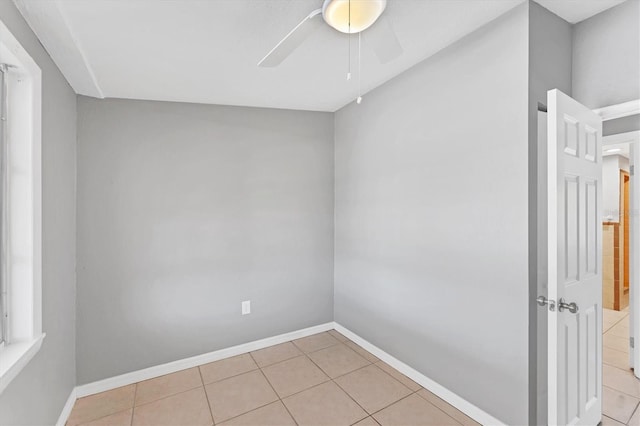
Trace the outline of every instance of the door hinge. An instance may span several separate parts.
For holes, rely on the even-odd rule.
[[[630,337],[630,347],[633,348],[634,348],[634,337]]]
[[[630,165],[630,175],[633,176],[634,176],[634,171],[635,167],[634,165]]]

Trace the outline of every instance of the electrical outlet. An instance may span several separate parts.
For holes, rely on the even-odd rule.
[[[250,299],[242,302],[242,315],[246,315],[251,313]]]

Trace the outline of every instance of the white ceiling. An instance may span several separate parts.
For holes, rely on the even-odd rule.
[[[14,0],[23,15],[77,93],[89,96],[189,102],[326,111],[335,111],[356,98],[358,87],[357,72],[351,81],[346,81],[348,37],[324,25],[276,69],[258,68],[256,63],[285,35],[312,10],[322,7],[321,0]],[[381,65],[367,43],[367,31],[363,32],[362,75],[362,93],[376,87],[519,4],[524,0],[389,0],[385,13],[405,51],[401,57],[387,64]],[[624,0],[536,0],[570,22],[580,21]],[[355,39],[352,50],[355,65]]]
[[[603,152],[603,156],[618,155],[629,159],[630,153],[630,143],[628,142],[626,143],[622,143],[616,144],[606,145],[602,147]]]
[[[605,10],[622,3],[627,0],[534,0],[538,3],[570,23],[574,24],[591,17]]]

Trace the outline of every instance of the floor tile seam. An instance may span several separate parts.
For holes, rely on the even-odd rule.
[[[202,384],[202,385],[209,410],[213,426],[214,425],[215,426],[215,421],[213,413],[213,410],[211,406],[211,402],[209,401],[209,397],[207,391],[206,393],[206,388],[204,383],[204,379],[202,375],[202,370],[201,372],[200,366],[198,366],[198,370]]]
[[[369,361],[365,358],[356,353],[356,355],[357,355],[364,359],[367,363],[367,365],[362,366],[348,372],[338,375],[340,376],[333,377],[329,376],[328,372],[327,372],[310,357],[306,354],[308,359],[327,376],[331,380],[333,380],[359,370],[363,368],[365,368],[371,365],[373,365],[373,363]]]
[[[606,365],[615,368],[624,372],[627,373],[631,374],[631,376],[637,380],[640,380],[636,377],[635,377],[633,373],[630,369],[630,367],[623,368],[613,365],[606,363],[603,359],[603,365]]]
[[[629,353],[628,351],[622,350],[610,345],[609,345],[603,343],[603,347],[604,347],[618,351],[624,353],[628,355]]]
[[[618,320],[614,323],[614,326],[621,322],[622,321],[629,318],[629,314],[627,312],[627,314],[623,316]],[[620,312],[619,310],[618,312]]]
[[[623,336],[615,334],[611,334],[611,336],[616,337],[617,337],[627,340],[629,339],[629,336],[627,335]]]
[[[173,396],[195,389],[206,386],[203,382],[201,371],[197,366],[199,376],[202,384],[195,386],[176,392],[154,399],[145,402],[141,404],[136,404],[137,393],[139,384],[148,380],[143,381],[135,383],[136,387],[134,398],[134,404],[133,408],[140,406],[146,405],[146,404],[160,400]],[[191,368],[188,369],[180,370],[176,372],[176,373],[188,370]],[[170,373],[166,375],[172,374],[176,374],[174,373]],[[158,377],[163,377],[162,375]],[[149,379],[150,381],[154,379]]]
[[[349,426],[354,426],[358,423],[362,421],[368,419],[366,418],[371,418],[375,423],[376,425],[380,426],[380,423],[374,418],[370,415],[369,415],[363,419],[359,420],[351,425]]]
[[[117,411],[109,414],[104,415],[94,419],[91,419],[85,422],[76,424],[74,425],[70,425],[67,420],[67,422],[65,422],[65,426],[83,426],[96,421],[117,414],[130,410],[132,410],[132,407],[126,409]],[[132,421],[133,417],[133,412],[131,418],[130,422],[130,426],[131,426]]]
[[[413,380],[382,360],[379,361],[373,364],[389,376],[411,390],[413,390],[396,378],[390,373],[376,364],[381,363],[383,363],[387,365],[400,374],[404,376],[408,379],[412,381],[417,384],[420,388],[413,392],[417,392],[424,388],[423,387]]]
[[[639,410],[640,404],[638,404],[632,413],[629,419],[625,424],[629,425],[629,423],[638,410]]]
[[[631,373],[631,370],[629,370],[629,367],[621,367],[618,365],[612,364],[607,362],[603,360],[602,364],[603,364],[604,367],[605,365],[609,367],[615,368],[618,370],[620,370],[626,373]],[[610,385],[609,387],[611,387]]]
[[[78,423],[77,426],[81,426],[88,423],[110,416],[128,410],[133,409],[135,405],[135,399],[137,391],[137,382],[133,383],[134,387],[133,403],[132,406],[127,408],[123,410],[119,410],[87,421],[82,423]],[[71,413],[75,407],[75,405],[80,398],[77,398],[72,409]],[[101,392],[102,393],[121,388],[122,387],[111,389],[107,391]],[[133,410],[132,415],[130,421],[130,426],[131,426],[133,418]],[[69,426],[68,418],[64,426]],[[89,396],[94,396],[92,395],[86,395]],[[129,386],[131,385],[126,385]],[[124,387],[126,386],[121,386]]]
[[[275,366],[294,359],[302,357],[306,357],[307,359],[311,360],[307,355],[306,353],[302,352],[302,353],[291,358],[285,359],[263,367],[259,367],[257,368],[261,370],[266,369]]]
[[[146,402],[142,404],[136,405],[132,408],[137,408],[146,406],[152,403],[153,403],[164,400],[168,398],[174,397],[197,389],[202,388],[206,396],[206,390],[204,385],[200,385],[189,389],[184,390],[168,395]]]
[[[332,343],[332,344],[322,348],[307,352],[302,348],[296,344],[295,340],[291,340],[290,342],[298,349],[304,354],[306,355],[310,353],[316,352],[334,346],[338,344],[345,344],[336,338],[332,336],[329,334],[332,338],[336,340],[336,343]],[[320,334],[322,333],[318,333],[316,334]],[[310,337],[312,336],[308,336],[306,337]],[[326,333],[328,332],[323,332]],[[300,339],[295,339],[298,340]]]
[[[262,369],[279,363],[284,362],[302,355],[304,355],[304,352],[300,351],[300,353],[288,358],[268,364],[262,366],[258,364],[257,359],[253,356],[253,352],[257,352],[258,351],[253,351],[251,352],[247,352],[252,358],[254,362],[258,367],[260,369]],[[277,346],[277,344],[262,349],[260,350],[271,348],[269,347]],[[289,343],[294,343],[291,341],[287,341],[280,344]],[[293,346],[297,349],[295,350],[300,350],[297,346]]]
[[[353,370],[335,377],[336,378],[329,378],[333,381],[334,381],[345,376],[353,373],[360,370],[364,369],[373,365],[375,364],[369,362],[369,364],[357,368]]]
[[[256,367],[256,368],[249,370],[220,379],[210,382],[204,382],[204,379],[201,372],[200,371],[203,384],[206,388],[207,385],[215,384],[228,379],[235,378],[244,374],[250,373],[260,369],[260,367]]]
[[[421,390],[416,391],[417,396],[421,398],[429,403],[451,418],[456,422],[462,426],[464,425],[448,413],[439,407],[435,404],[420,395],[419,392],[423,389],[419,389]],[[468,417],[467,415],[441,398],[434,394],[433,395],[440,399],[446,404],[455,410],[458,411],[464,415]]]
[[[374,414],[380,413],[379,412],[404,399],[407,398],[413,394],[417,394],[419,392],[423,389],[422,387],[419,389],[415,391],[407,387],[403,384],[399,382],[400,384],[410,391],[410,393],[403,397],[383,407],[383,408],[379,409],[372,413],[370,413],[363,407],[362,407],[365,412],[369,413],[370,418],[371,416],[372,418]],[[351,397],[347,391],[346,389],[342,388],[339,383],[336,382],[336,385],[342,389],[345,393]],[[394,380],[396,379],[392,377]],[[357,401],[354,402],[358,403]],[[353,396],[352,399],[354,399]]]
[[[640,400],[640,396],[635,396],[617,388],[613,387],[609,385],[604,385],[603,383],[603,388],[608,388],[629,397]]]
[[[309,387],[296,392],[286,396],[282,397],[278,395],[280,399],[284,402],[284,400],[291,397],[299,394],[306,391],[322,385],[332,381],[328,376],[327,379],[320,383],[315,384]]]
[[[329,374],[322,369],[309,355],[305,353],[306,358],[317,368],[330,380],[334,380],[329,376]],[[324,349],[326,349],[325,347]]]
[[[398,403],[410,397],[415,394],[416,394],[422,390],[421,388],[420,390],[414,391],[410,394],[379,410],[369,415],[372,417],[377,414],[393,405]],[[446,416],[452,419],[457,424],[462,426],[462,423],[458,422],[457,420],[429,401],[419,395],[417,395],[419,398],[432,406],[441,412]]]
[[[346,340],[348,341],[340,342],[340,343],[355,353],[359,356],[363,358],[368,361],[368,362],[373,363],[366,358],[357,351],[347,344],[347,342],[350,342],[354,344],[359,347],[360,347],[358,344],[350,340]],[[363,348],[361,349],[373,356],[369,351],[365,351],[367,350]]]
[[[271,404],[278,402],[280,400],[275,400],[261,405],[254,408],[250,410],[234,416],[232,417],[227,418],[224,420],[220,421],[220,423],[216,423],[214,418],[213,420],[214,424],[215,425],[220,425],[224,423],[242,416],[246,414],[248,414],[265,407]],[[286,405],[285,408],[286,410]],[[294,421],[295,423],[295,418]],[[297,426],[297,421],[296,424]]]
[[[354,397],[351,396],[348,391],[341,386],[334,379],[330,380],[341,390],[356,404],[363,410],[366,415],[364,418],[360,419],[354,423],[354,424],[365,419],[370,416],[372,416],[372,413],[371,413],[357,401],[356,401]]]
[[[278,393],[275,389],[273,385],[268,379],[266,375],[262,369],[260,369],[260,371],[262,375],[268,384],[271,388],[278,399],[278,400],[282,405],[293,420],[296,425],[298,425],[298,423],[291,412],[289,410],[282,400],[282,399]]]
[[[609,346],[603,345],[603,347],[607,347],[606,348],[620,353],[628,356],[630,354],[627,352],[625,352],[616,348],[613,348]]]
[[[636,403],[636,406],[629,417],[626,421],[623,421],[619,420],[611,415],[608,415],[606,416],[618,422],[628,425],[630,421],[633,416],[633,414],[636,410],[638,405],[638,403]],[[602,416],[603,415],[605,415],[603,412]],[[604,412],[604,409],[603,411]]]
[[[265,377],[270,385],[274,390],[279,399],[284,403],[284,399],[297,394],[313,388],[320,385],[332,380],[323,370],[319,367],[304,353],[300,355],[295,357],[288,360],[282,361],[283,362],[289,361],[289,360],[297,358],[304,356],[313,364],[320,369],[321,373],[325,376],[326,380],[324,380],[320,383],[316,384],[312,386],[293,393],[289,395],[283,397],[276,391],[265,372],[264,373],[263,368],[258,368]],[[281,362],[264,367],[267,368],[272,366],[272,365],[276,365],[281,363]]]
[[[140,382],[136,382],[135,385],[134,389],[133,404],[131,408],[132,410],[129,426],[132,426],[133,424],[133,420],[135,412],[137,394],[138,388],[138,383]]]

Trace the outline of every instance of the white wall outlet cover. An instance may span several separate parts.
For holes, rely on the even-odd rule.
[[[246,301],[243,301],[242,304],[242,315],[245,315],[250,314],[251,311],[250,300]]]

